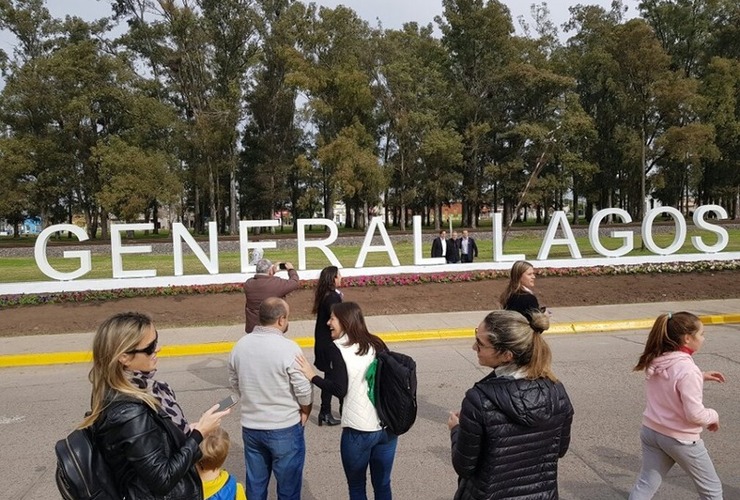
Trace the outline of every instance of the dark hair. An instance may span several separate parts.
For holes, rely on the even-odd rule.
[[[488,338],[492,346],[499,351],[508,351],[512,353],[513,361],[517,366],[526,368],[526,378],[530,379],[547,378],[553,381],[558,381],[551,369],[552,354],[548,345],[542,336],[543,332],[549,328],[549,319],[546,314],[539,312],[533,312],[530,319],[515,311],[503,310],[490,312],[483,320]]]
[[[312,313],[317,314],[321,303],[325,296],[335,290],[335,280],[339,272],[338,267],[336,266],[327,266],[322,270],[318,279],[317,286],[315,292]]]
[[[678,350],[683,343],[683,337],[686,335],[693,335],[701,328],[701,321],[696,315],[683,311],[682,312],[662,314],[656,319],[648,336],[644,350],[633,370],[640,371],[649,367],[653,360],[664,353]]]
[[[275,324],[280,317],[288,315],[288,308],[287,304],[283,299],[276,297],[270,297],[262,301],[259,308],[259,322],[261,326],[266,326]]]
[[[358,344],[358,349],[356,354],[361,356],[367,354],[371,345],[376,352],[387,350],[387,347],[381,338],[372,334],[368,330],[362,312],[358,304],[354,302],[341,302],[333,305],[331,310],[334,315],[342,326],[343,332],[347,337],[346,345]]]
[[[506,303],[509,301],[510,297],[516,293],[521,289],[521,285],[520,281],[523,274],[533,266],[532,264],[526,261],[516,261],[512,266],[510,273],[509,283],[504,291],[501,295],[499,300],[502,308],[506,307]]]

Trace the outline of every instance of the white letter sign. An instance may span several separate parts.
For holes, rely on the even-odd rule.
[[[593,217],[589,225],[589,240],[592,247],[597,253],[607,257],[619,257],[627,254],[633,250],[634,246],[634,235],[632,231],[610,231],[609,236],[613,238],[622,238],[625,244],[614,250],[610,250],[603,246],[600,240],[599,235],[600,224],[604,218],[610,215],[614,215],[622,219],[623,223],[630,223],[632,219],[628,212],[619,208],[608,208],[597,212]]]
[[[332,220],[323,218],[318,219],[299,219],[297,224],[298,242],[299,270],[306,270],[306,248],[317,248],[323,252],[332,265],[342,269],[342,265],[335,255],[328,247],[331,244],[338,238],[338,229],[336,225]],[[305,235],[305,227],[313,224],[318,224],[327,226],[330,230],[330,234],[328,238],[321,240],[306,240]]]
[[[366,232],[365,238],[360,251],[355,267],[359,268],[363,267],[368,252],[387,252],[393,266],[400,266],[400,262],[396,254],[393,246],[383,222],[382,217],[373,217]],[[371,245],[376,226],[378,228],[384,243],[383,245],[375,246]]]
[[[80,262],[80,267],[75,271],[67,273],[60,272],[51,267],[46,256],[46,250],[48,239],[53,233],[63,231],[68,231],[72,233],[77,237],[79,241],[84,241],[88,240],[88,236],[84,229],[72,224],[61,224],[51,226],[43,230],[39,235],[35,243],[34,250],[34,256],[37,264],[41,272],[53,279],[62,281],[67,280],[74,280],[88,273],[92,269],[90,251],[63,251],[64,258],[79,258]]]
[[[145,270],[123,271],[122,254],[145,253],[152,253],[151,245],[134,245],[125,247],[122,245],[121,232],[127,231],[146,230],[154,230],[154,223],[144,223],[140,224],[135,223],[131,224],[111,224],[111,244],[112,272],[114,278],[143,278],[156,276],[156,270],[152,269]]]

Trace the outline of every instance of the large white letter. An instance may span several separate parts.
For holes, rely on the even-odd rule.
[[[431,258],[426,258],[422,257],[423,244],[422,239],[422,230],[421,215],[413,215],[413,231],[414,265],[443,264],[445,264],[447,260],[443,257]]]
[[[131,224],[111,224],[111,250],[113,278],[125,278],[156,277],[156,270],[152,269],[145,270],[123,271],[122,254],[145,253],[152,253],[151,245],[135,245],[124,247],[122,246],[121,231],[152,230],[155,228],[153,223],[135,223]]]
[[[342,269],[342,265],[334,254],[328,247],[332,243],[338,238],[338,229],[336,225],[331,219],[319,218],[317,219],[298,219],[297,229],[298,233],[298,244],[299,270],[306,270],[306,248],[318,248],[323,252],[332,265]],[[308,225],[318,225],[326,225],[330,231],[329,237],[325,239],[309,240],[305,240],[305,227]]]
[[[188,246],[210,274],[218,274],[219,270],[218,245],[217,234],[217,225],[215,221],[208,222],[209,244],[211,258],[208,259],[201,247],[185,227],[182,223],[174,223],[172,227],[173,248],[174,258],[174,272],[175,276],[183,276],[182,240],[186,242]]]
[[[729,236],[727,230],[723,227],[712,224],[706,221],[704,217],[707,212],[711,212],[715,213],[718,219],[727,219],[728,215],[725,209],[718,205],[705,205],[697,208],[693,215],[694,224],[697,228],[706,230],[711,232],[717,234],[717,243],[713,245],[706,245],[700,236],[693,236],[691,239],[693,246],[698,250],[707,253],[719,253],[729,244]]]
[[[249,228],[258,227],[278,227],[280,222],[276,219],[270,220],[239,221],[240,260],[241,273],[255,272],[255,265],[249,265],[249,249],[255,249],[259,248],[266,249],[274,249],[278,247],[275,241],[271,241],[248,243],[248,234]]]
[[[561,211],[554,212],[546,233],[545,238],[538,254],[537,260],[544,260],[548,258],[549,252],[552,245],[566,245],[570,248],[571,257],[575,259],[581,259],[581,254],[572,231],[568,222],[565,212]],[[555,238],[556,231],[562,222],[562,228],[565,238]]]
[[[76,279],[88,273],[92,268],[90,251],[85,250],[73,251],[63,251],[63,258],[79,258],[80,262],[80,266],[77,270],[67,273],[60,272],[51,267],[47,259],[46,250],[49,237],[55,232],[68,231],[72,233],[77,237],[79,241],[84,241],[88,240],[88,236],[85,230],[73,224],[61,224],[50,226],[42,231],[37,238],[34,248],[34,254],[36,263],[41,272],[53,279],[63,281]]]
[[[382,217],[373,217],[368,227],[355,267],[359,268],[363,267],[368,252],[387,252],[393,266],[401,266],[395,251],[386,229]],[[376,226],[377,226],[384,243],[383,245],[375,246],[371,245]]]
[[[622,219],[623,223],[630,223],[632,219],[628,212],[619,208],[608,208],[599,211],[594,215],[589,225],[589,240],[592,247],[598,254],[608,257],[619,257],[627,254],[633,250],[634,246],[634,233],[631,231],[611,231],[608,235],[612,238],[622,238],[625,244],[614,250],[609,250],[601,244],[599,237],[599,231],[602,220],[610,215],[614,215]]]
[[[503,255],[503,241],[502,218],[502,214],[496,211],[493,215],[492,238],[493,236],[493,262],[510,262],[522,260],[526,260],[526,254],[519,254]]]
[[[659,207],[649,211],[642,223],[642,238],[646,248],[654,254],[663,255],[671,255],[680,249],[685,241],[687,232],[687,226],[682,214],[674,207]],[[655,218],[662,213],[667,213],[674,219],[676,234],[671,245],[664,249],[657,246],[654,241],[652,235],[652,226]]]

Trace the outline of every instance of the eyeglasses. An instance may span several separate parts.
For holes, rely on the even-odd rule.
[[[155,329],[155,339],[149,344],[145,347],[141,349],[136,349],[125,352],[129,354],[133,354],[142,353],[148,356],[152,356],[157,349],[158,339],[158,333]]]

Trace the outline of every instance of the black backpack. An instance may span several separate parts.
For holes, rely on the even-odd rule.
[[[64,439],[58,441],[55,446],[55,450],[57,458],[57,467],[55,477],[57,485],[63,499],[68,500],[119,500],[123,497],[117,491],[115,478],[95,444],[91,427],[76,429]]]
[[[400,435],[408,431],[416,421],[417,409],[416,393],[417,389],[416,363],[410,356],[396,352],[387,350],[376,353],[377,362],[375,376],[375,404],[377,412],[382,424],[395,435]]]

